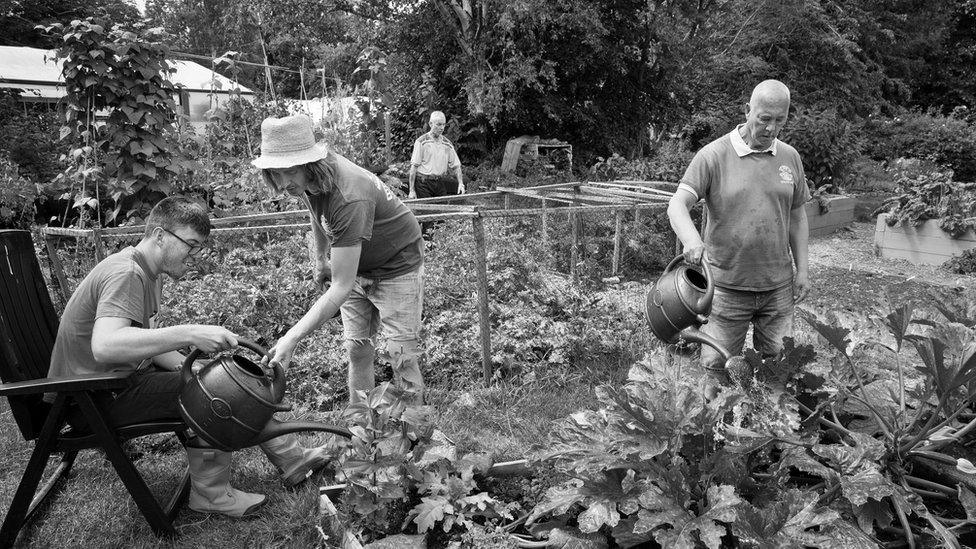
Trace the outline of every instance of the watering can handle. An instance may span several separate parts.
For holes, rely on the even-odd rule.
[[[197,358],[204,353],[199,348],[195,348],[184,360],[181,371],[182,380],[184,384],[188,383],[193,376],[192,365]],[[268,354],[266,349],[254,342],[243,338],[238,338],[238,345],[249,349],[263,357]],[[278,379],[283,373],[278,365],[274,369],[273,379]]]
[[[707,256],[707,254],[703,254],[700,265],[706,280],[705,294],[700,298],[696,304],[696,309],[699,313],[710,310],[712,300],[713,300],[715,288]],[[678,255],[669,262],[664,271],[666,273],[672,271],[679,263],[684,262],[684,255]],[[700,323],[704,323],[702,320]]]

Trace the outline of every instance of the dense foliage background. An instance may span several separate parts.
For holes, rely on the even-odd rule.
[[[92,2],[11,2],[0,18],[5,30],[0,45],[60,47],[62,54],[72,54],[62,35],[74,30],[76,42],[92,45],[99,40],[173,58],[220,59],[213,67],[263,94],[256,106],[215,113],[223,127],[208,132],[209,143],[184,137],[184,150],[171,145],[158,148],[167,158],[136,160],[146,164],[171,166],[175,189],[195,188],[220,208],[229,203],[261,202],[234,189],[229,198],[202,183],[201,173],[219,175],[217,185],[248,187],[241,182],[247,171],[226,158],[247,158],[257,147],[256,139],[245,139],[280,98],[358,96],[356,127],[337,129],[332,138],[365,165],[378,168],[407,158],[413,138],[425,129],[426,113],[436,108],[449,114],[448,135],[458,143],[468,173],[491,187],[499,177],[476,166],[498,167],[506,140],[524,134],[563,139],[573,144],[575,174],[593,175],[591,168],[618,156],[617,169],[636,177],[679,177],[689,153],[742,121],[742,108],[753,85],[766,77],[784,80],[793,90],[794,115],[784,137],[801,149],[812,186],[838,188],[855,185],[901,156],[930,161],[961,182],[976,177],[976,131],[973,126],[976,93],[976,0],[925,2],[914,0],[654,1],[432,0],[149,0],[142,18],[125,0]],[[140,215],[146,200],[172,190],[174,186],[136,182],[129,166],[107,166],[100,182],[77,185],[78,169],[54,182],[54,175],[66,169],[57,155],[86,159],[76,133],[59,144],[49,107],[28,106],[5,96],[0,107],[0,150],[49,202],[30,205],[39,221],[75,219],[85,207],[104,200],[105,214],[87,216],[109,224]],[[121,157],[105,141],[100,162]],[[83,33],[85,25],[101,27],[102,33]]]

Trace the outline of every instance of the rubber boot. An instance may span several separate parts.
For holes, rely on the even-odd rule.
[[[211,448],[186,447],[188,457],[191,486],[188,505],[191,510],[203,513],[218,513],[233,517],[241,517],[260,507],[267,500],[264,495],[244,492],[230,487],[230,481],[232,454]]]
[[[259,445],[268,457],[269,461],[281,471],[283,484],[289,488],[294,488],[325,466],[331,458],[331,453],[326,445],[314,448],[307,449],[301,446],[296,435],[288,434],[268,440]]]

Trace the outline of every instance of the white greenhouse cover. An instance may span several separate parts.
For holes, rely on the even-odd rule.
[[[54,59],[54,51],[27,47],[0,46],[0,88],[19,88],[25,91],[21,95],[25,98],[56,99],[65,95],[63,80],[61,74],[62,60]],[[169,64],[177,70],[168,76],[176,86],[182,86],[188,91],[204,91],[210,93],[213,81],[213,91],[217,93],[228,93],[234,90],[246,95],[254,95],[253,91],[195,62],[183,60],[170,60]]]

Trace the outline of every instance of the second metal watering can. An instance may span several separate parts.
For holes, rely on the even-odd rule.
[[[714,285],[707,261],[703,258],[700,269],[682,262],[683,256],[679,255],[670,262],[662,275],[647,295],[645,312],[652,331],[658,338],[667,343],[675,343],[680,338],[688,341],[701,343],[713,347],[727,362],[732,354],[714,339],[697,329],[707,321],[707,316],[710,312],[714,291]]]
[[[185,359],[182,369],[183,386],[179,399],[180,413],[187,425],[202,439],[218,450],[231,451],[255,445],[278,436],[299,431],[324,431],[351,438],[350,431],[342,427],[316,422],[281,422],[273,418],[274,412],[291,410],[291,405],[281,403],[285,393],[285,376],[280,366],[268,369],[242,356],[235,354],[218,357],[194,374],[192,370],[193,363],[202,353],[196,348]],[[238,343],[263,357],[268,353],[256,343],[241,339]]]

